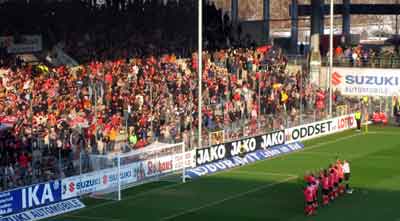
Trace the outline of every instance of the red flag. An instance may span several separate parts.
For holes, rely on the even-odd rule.
[[[267,53],[270,49],[272,46],[268,45],[264,45],[266,46],[262,46],[257,48],[257,52],[262,53]]]

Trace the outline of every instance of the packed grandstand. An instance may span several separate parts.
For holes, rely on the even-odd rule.
[[[160,29],[161,22],[176,10],[184,14],[195,7],[187,3],[180,3],[179,7],[169,3],[165,6],[152,3],[142,5],[128,5],[114,21],[107,22],[103,16],[114,12],[115,8],[92,8],[94,18],[79,26],[75,26],[73,20],[81,17],[69,18],[64,27],[40,26],[47,34],[51,42],[64,42],[64,50],[84,64],[73,67],[24,64],[18,56],[12,57],[3,51],[1,62],[1,113],[3,130],[1,134],[2,174],[1,189],[6,189],[66,176],[76,173],[74,161],[80,158],[80,153],[104,153],[141,148],[156,140],[168,142],[184,141],[187,146],[194,146],[197,123],[197,55],[189,53],[188,43],[176,43],[184,48],[161,44],[174,42],[175,37],[163,32],[163,39],[151,40],[157,36],[149,31]],[[286,68],[287,58],[279,48],[230,48],[205,51],[203,81],[204,91],[203,100],[206,105],[203,109],[204,116],[203,123],[209,131],[224,129],[229,140],[242,136],[244,123],[248,129],[247,135],[258,133],[262,130],[271,130],[299,122],[300,107],[308,115],[322,117],[327,103],[327,97],[324,90],[308,83],[308,76],[302,71],[288,72]],[[38,21],[52,15],[57,22],[64,22],[64,14],[73,11],[86,16],[90,6],[74,0],[65,7],[65,3],[15,5],[8,3],[3,9],[11,7],[21,12],[30,12]],[[222,20],[221,12],[209,5],[207,21],[220,29],[228,29],[229,19]],[[135,22],[125,22],[125,18],[132,10],[137,13],[129,14],[144,17],[152,15],[154,11],[165,11],[144,26]],[[6,25],[2,35],[23,33],[31,27],[16,30],[12,23]],[[193,30],[177,25],[172,25],[181,28],[180,35],[184,40],[193,35]],[[346,99],[337,91],[334,95],[335,104],[345,104]],[[351,56],[351,52],[336,49],[338,58]],[[46,7],[47,12],[38,17],[33,7]],[[166,50],[156,51],[142,51],[147,46]],[[127,40],[120,41],[117,37],[131,36]],[[136,26],[145,27],[146,31],[137,31]],[[171,25],[180,22],[171,20]],[[174,29],[165,28],[174,33]],[[361,55],[361,49],[356,52]]]
[[[252,40],[234,37],[239,33],[233,33],[230,19],[211,4],[206,6],[205,15],[207,48],[203,53],[202,95],[203,109],[198,110],[197,70],[196,33],[196,5],[191,1],[168,2],[165,6],[158,1],[129,1],[126,5],[119,1],[109,1],[111,6],[94,4],[95,1],[79,1],[43,3],[36,1],[20,3],[10,1],[0,5],[0,14],[9,16],[10,20],[0,20],[1,29],[0,36],[15,36],[40,34],[43,41],[43,52],[34,54],[40,59],[34,64],[23,60],[22,56],[8,53],[6,44],[1,45],[0,52],[0,191],[71,176],[89,169],[88,155],[131,151],[143,148],[157,141],[168,143],[183,142],[188,150],[197,147],[198,111],[203,113],[203,145],[207,147],[210,133],[223,131],[224,140],[228,141],[294,126],[326,118],[329,99],[327,89],[311,83],[307,67],[288,68],[291,58],[278,46],[262,45],[256,46]],[[335,64],[347,66],[399,67],[398,51],[380,52],[360,46],[344,48],[338,47],[335,51]],[[334,115],[347,114],[358,108],[359,99],[342,95],[339,90],[334,90],[332,96],[334,107]],[[77,61],[78,65],[60,64],[55,65],[50,61],[58,59],[52,53],[56,45]],[[19,19],[12,19],[17,14],[29,15],[30,23],[19,24]],[[396,102],[394,112],[400,112]],[[382,121],[378,114],[373,118]],[[384,56],[391,59],[377,59]]]

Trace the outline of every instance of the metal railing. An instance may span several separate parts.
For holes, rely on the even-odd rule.
[[[0,168],[0,190],[4,190],[26,185],[77,175],[89,170],[89,164],[87,160],[91,153],[88,147],[72,147],[81,150],[79,151],[68,150],[63,148],[57,148],[45,142],[42,137],[37,137],[37,145],[34,149],[32,155],[32,164],[27,168],[13,168],[12,174],[7,166]],[[227,142],[245,137],[255,136],[272,131],[296,126],[329,118],[327,111],[318,111],[312,106],[305,105],[300,109],[303,111],[295,114],[282,111],[272,114],[265,114],[261,115],[256,118],[246,117],[241,118],[233,122],[218,124],[214,130],[224,130],[224,141]],[[172,142],[184,142],[187,150],[191,150],[197,148],[197,143],[198,136],[196,127],[189,130],[177,131],[176,137],[160,137],[158,140]],[[359,101],[347,99],[337,106],[346,106],[346,108],[336,108],[333,113],[333,117],[347,114],[353,112]],[[204,146],[209,146],[209,135],[213,130],[209,129],[204,131],[202,137]],[[119,145],[128,145],[127,142],[121,141]],[[148,138],[153,141],[154,137]]]
[[[356,59],[351,58],[342,56],[340,57],[335,56],[333,59],[333,65],[336,67],[346,67],[369,68],[400,68],[400,55],[389,55],[385,56],[381,55],[377,57],[360,57]],[[297,65],[308,66],[308,57],[304,56],[290,55],[292,56],[287,56],[289,65]],[[329,66],[329,57],[322,57],[321,66]]]
[[[333,61],[333,65],[339,67],[348,67],[369,68],[400,68],[400,57],[398,56],[384,56],[380,57],[363,57],[356,59],[351,58],[347,57],[334,57]],[[328,66],[329,64],[329,59],[325,57],[322,61],[322,65],[324,66]]]

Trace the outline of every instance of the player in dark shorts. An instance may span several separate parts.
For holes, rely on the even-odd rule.
[[[352,193],[352,188],[351,190],[349,182],[350,176],[350,166],[348,161],[344,160],[342,167],[343,168],[344,178],[346,185],[346,192],[350,194]]]
[[[329,169],[329,174],[328,172],[329,178],[329,197],[332,202],[334,199],[334,183],[335,177],[334,179],[334,174],[333,170]]]
[[[327,170],[324,170],[324,172],[321,178],[322,194],[322,198],[323,200],[322,204],[325,206],[329,204],[329,195],[330,191],[329,182],[329,175]]]
[[[315,209],[313,205],[314,201],[313,190],[312,186],[310,184],[305,187],[304,190],[304,195],[306,204],[305,207],[305,212],[306,216],[310,216],[314,214],[315,214]]]

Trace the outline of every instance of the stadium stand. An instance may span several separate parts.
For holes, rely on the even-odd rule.
[[[196,21],[190,1],[184,1],[178,6],[172,3],[165,5],[136,1],[131,5],[94,6],[80,1],[64,3],[55,2],[46,4],[34,3],[5,3],[0,10],[13,9],[30,15],[33,24],[42,24],[33,33],[43,33],[48,50],[56,43],[63,42],[65,52],[77,59],[81,65],[74,67],[26,64],[17,57],[1,53],[0,106],[0,118],[1,190],[73,175],[85,169],[86,153],[106,153],[142,148],[155,141],[174,143],[183,141],[189,149],[196,145],[197,111],[197,54],[192,52],[195,33],[194,25],[185,21]],[[204,52],[203,99],[205,107],[201,110],[204,114],[203,123],[207,129],[202,136],[206,139],[210,131],[224,130],[227,140],[259,133],[326,117],[327,92],[308,82],[308,76],[302,72],[289,73],[286,69],[288,60],[279,48],[262,49],[253,47],[228,47],[222,50],[214,47],[229,38],[229,22],[213,5],[207,5],[211,26],[221,30],[221,36],[214,35],[209,40],[209,50]],[[29,27],[22,26],[21,30],[14,30],[19,20],[11,20],[10,24],[4,24],[3,35],[14,33],[29,33]],[[335,104],[350,102],[336,91],[333,96]],[[177,20],[171,14],[177,13],[183,16]],[[66,25],[57,28],[51,21]],[[115,20],[108,20],[113,12]],[[11,17],[12,11],[6,11]],[[179,37],[172,33],[180,33]]]

